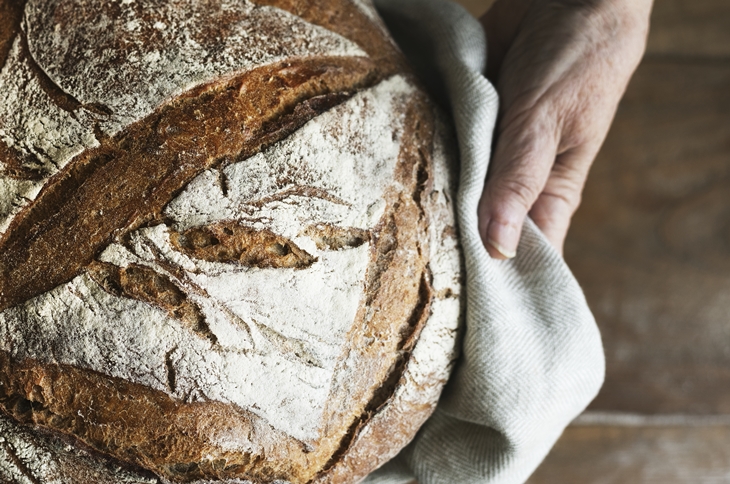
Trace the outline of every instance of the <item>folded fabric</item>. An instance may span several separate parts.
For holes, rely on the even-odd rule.
[[[457,134],[460,156],[460,179],[457,198],[457,214],[467,273],[465,326],[461,358],[432,417],[424,425],[412,443],[393,460],[364,480],[368,484],[401,484],[417,480],[419,484],[454,483],[523,483],[542,461],[566,427],[596,395],[603,381],[605,365],[599,332],[579,286],[563,260],[529,219],[525,224],[517,258],[507,261],[491,260],[483,246],[477,229],[477,208],[487,171],[498,106],[497,93],[485,77],[486,43],[482,26],[461,7],[445,0],[376,0],[375,4],[395,38],[429,89],[452,115]]]

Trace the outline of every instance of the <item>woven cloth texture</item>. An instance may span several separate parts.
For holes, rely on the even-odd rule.
[[[375,0],[375,4],[395,38],[426,85],[454,119],[460,155],[460,172],[457,199],[457,214],[466,267],[466,313],[461,356],[433,416],[423,426],[412,443],[393,460],[364,480],[368,484],[405,484],[417,479],[419,484],[461,484],[472,483],[507,484],[524,483],[548,453],[565,428],[596,395],[604,379],[605,361],[599,332],[580,288],[564,261],[531,220],[526,220],[516,258],[506,261],[491,260],[483,246],[477,227],[477,208],[487,171],[498,108],[498,94],[484,76],[486,61],[486,39],[481,25],[459,5],[443,0]]]

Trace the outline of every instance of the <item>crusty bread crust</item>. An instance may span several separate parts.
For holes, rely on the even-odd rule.
[[[14,218],[0,244],[0,262],[2,269],[0,284],[0,310],[7,309],[73,278],[92,262],[97,253],[114,238],[121,238],[130,231],[142,225],[161,218],[161,211],[174,195],[200,172],[230,160],[244,158],[285,137],[316,115],[349,97],[351,92],[372,82],[372,68],[367,60],[345,59],[311,59],[281,63],[256,69],[220,86],[206,86],[162,108],[160,112],[136,123],[112,138],[105,139],[98,148],[88,150],[78,157],[46,185],[36,200]],[[181,165],[179,152],[186,152],[189,158]],[[79,233],[92,235],[80,244]],[[198,139],[206,139],[203,149],[197,143]],[[261,106],[268,107],[262,114]]]
[[[55,360],[53,356],[20,354],[13,348],[0,347],[0,411],[13,418],[0,423],[59,461],[61,482],[104,482],[89,476],[116,463],[132,481],[192,482],[205,479],[226,482],[355,482],[384,462],[408,442],[433,409],[454,358],[454,344],[459,313],[460,265],[449,192],[454,187],[447,167],[454,147],[424,94],[413,92],[395,114],[401,120],[400,151],[378,224],[369,229],[311,225],[304,234],[323,250],[341,250],[369,244],[369,261],[361,299],[343,351],[335,367],[318,439],[296,439],[253,412],[225,401],[174,398],[175,372],[168,364],[168,392]],[[234,75],[214,77],[166,101],[144,117],[107,136],[98,126],[96,140],[53,174],[0,138],[0,173],[9,179],[42,183],[42,190],[12,215],[0,242],[0,332],[21,306],[81,276],[116,298],[131,299],[156,307],[214,345],[218,342],[195,298],[180,284],[182,267],[168,266],[165,275],[143,264],[120,266],[99,258],[109,243],[129,246],[133,231],[169,223],[170,243],[181,255],[213,263],[234,263],[242,267],[304,269],[316,262],[316,258],[279,233],[229,221],[177,230],[167,219],[165,207],[203,171],[221,169],[278,144],[311,120],[401,72],[410,87],[414,83],[381,25],[358,3],[341,0],[321,1],[263,0],[259,3],[280,8],[340,35],[361,47],[368,56],[307,56],[272,62]],[[0,0],[0,12],[8,11],[9,37],[0,38],[0,61],[7,62],[14,41],[16,59],[25,59],[52,101],[66,111],[97,109],[103,118],[106,106],[78,103],[51,80],[33,58],[20,26],[19,3]],[[0,477],[17,472],[41,483],[52,479],[22,460],[41,458],[31,452],[23,458],[6,444],[6,465],[0,454]],[[56,438],[66,439],[80,452],[60,451]],[[245,446],[220,437],[225,435],[247,436]]]
[[[426,111],[428,105],[420,104],[413,109],[424,109],[415,114],[420,122],[414,122],[410,133],[411,141],[403,155],[422,170],[420,179],[423,189],[417,197],[423,215],[422,222],[427,233],[422,240],[428,240],[428,253],[430,257],[421,286],[420,311],[413,312],[411,321],[415,329],[400,348],[402,352],[396,369],[388,377],[392,390],[384,386],[378,398],[373,400],[351,434],[347,447],[336,460],[312,482],[320,484],[341,484],[358,482],[392,458],[413,439],[418,430],[433,412],[458,354],[459,329],[463,311],[461,294],[463,265],[459,252],[454,210],[451,199],[454,192],[457,162],[454,137],[438,112]]]

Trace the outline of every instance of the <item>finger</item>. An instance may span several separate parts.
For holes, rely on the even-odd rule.
[[[554,122],[544,109],[533,108],[510,124],[499,134],[495,154],[492,160],[484,191],[480,200],[478,217],[480,234],[485,247],[492,257],[498,259],[507,259],[515,256],[525,217],[544,188],[554,162],[557,149],[557,138]]]
[[[567,235],[572,217],[580,204],[582,191],[587,177],[588,172],[596,153],[595,146],[583,146],[568,151],[558,156],[543,191],[539,196],[529,212],[530,216],[552,245],[562,254],[565,239]]]
[[[561,196],[550,193],[542,193],[529,213],[530,217],[536,224],[543,233],[553,247],[562,255],[564,243],[574,211],[573,207]]]

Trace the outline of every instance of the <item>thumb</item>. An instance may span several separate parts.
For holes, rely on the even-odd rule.
[[[479,230],[484,245],[491,257],[498,259],[507,259],[515,256],[525,218],[545,186],[555,160],[558,144],[555,127],[549,116],[541,115],[540,110],[535,109],[527,111],[522,118],[508,124],[499,134],[496,147],[478,209]]]

